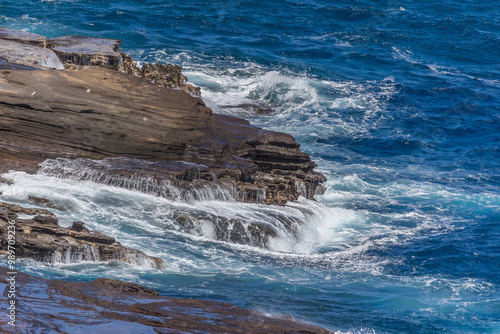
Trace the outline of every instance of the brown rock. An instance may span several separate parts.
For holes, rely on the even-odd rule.
[[[64,64],[65,68],[77,69],[95,67],[101,67],[113,69],[119,71],[123,71],[123,62],[122,57],[118,49],[122,41],[112,39],[88,37],[84,36],[76,36],[72,35],[53,38],[47,40],[47,46],[55,52],[59,58]]]
[[[7,253],[9,222],[15,221],[16,251],[16,256],[47,262],[62,262],[67,263],[83,261],[100,261],[117,260],[138,265],[145,265],[154,268],[163,268],[162,259],[147,256],[141,251],[123,247],[113,238],[108,237],[99,232],[89,230],[80,222],[75,222],[71,228],[66,228],[59,226],[57,218],[49,210],[25,208],[16,205],[0,202],[0,254]],[[29,219],[20,219],[19,214],[35,216]]]
[[[43,36],[34,33],[17,30],[3,27],[0,27],[0,39],[23,43],[23,44],[27,44],[39,47],[45,47],[47,38]]]
[[[88,174],[74,173],[73,177],[116,185],[140,191],[141,186],[129,181],[135,177],[143,177],[157,185],[168,182],[185,189],[215,185],[229,190],[237,200],[281,205],[302,195],[312,199],[324,176],[313,171],[315,165],[290,135],[255,128],[246,121],[232,117],[213,114],[201,99],[190,96],[184,92],[158,87],[142,79],[106,69],[94,69],[82,71],[0,71],[0,132],[0,159],[29,168],[33,164],[52,158],[63,157],[72,159],[63,163],[90,169]],[[63,173],[56,171],[57,163],[49,171],[60,177],[64,177]],[[101,160],[94,159],[126,157],[135,159]],[[116,178],[99,176],[99,172],[108,176],[116,175]]]
[[[159,64],[143,64],[141,71],[141,76],[151,82],[161,87],[166,87],[174,89],[180,89],[185,91],[189,93],[194,96],[200,96],[201,94],[200,88],[187,84],[187,78],[182,73],[182,67],[178,65],[169,64],[165,65]]]

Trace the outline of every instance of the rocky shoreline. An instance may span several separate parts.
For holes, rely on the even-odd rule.
[[[17,297],[18,304],[16,324],[15,328],[5,322],[0,322],[0,331],[11,333],[53,333],[204,333],[311,333],[332,333],[319,327],[296,321],[289,317],[270,317],[258,312],[242,308],[226,303],[200,300],[172,298],[161,296],[155,291],[136,284],[110,279],[99,279],[89,282],[68,282],[38,278],[19,272],[16,276],[16,283],[20,288]],[[9,287],[7,268],[0,267],[0,286],[3,290]]]
[[[181,80],[180,67],[165,65],[145,65],[142,70],[144,78],[134,75],[139,69],[118,50],[119,41],[75,36],[69,36],[47,40],[42,36],[26,33],[18,35],[13,31],[0,29],[0,58],[4,58],[4,69],[9,62],[19,66],[35,66],[39,69],[68,68],[73,70],[30,70],[8,69],[0,70],[0,149],[0,172],[12,169],[35,172],[42,161],[59,158],[100,160],[107,158],[125,157],[143,160],[145,165],[149,161],[156,162],[153,169],[136,168],[131,165],[113,169],[107,174],[120,170],[119,175],[148,174],[157,184],[165,180],[182,189],[197,189],[216,186],[229,191],[237,201],[282,205],[301,196],[311,198],[323,189],[324,176],[314,171],[315,164],[308,155],[300,151],[300,146],[292,136],[253,127],[246,120],[214,114],[200,98],[188,94],[181,89],[190,91]],[[32,45],[43,42],[54,49]],[[55,58],[60,62],[53,61],[50,68],[48,59]],[[32,48],[25,55],[26,47]]]
[[[256,128],[243,119],[214,114],[202,101],[199,88],[189,85],[180,65],[146,64],[139,69],[131,58],[119,50],[120,41],[93,37],[69,36],[48,39],[39,35],[0,27],[0,174],[12,170],[77,180],[87,180],[144,192],[178,201],[214,199],[276,205],[283,205],[302,196],[311,199],[323,190],[324,176],[313,170],[316,166],[291,135]],[[113,319],[118,327],[125,321],[141,324],[159,333],[182,331],[280,333],[327,333],[323,329],[295,322],[289,319],[275,319],[227,304],[204,301],[186,301],[160,297],[154,291],[120,281],[102,280],[86,283],[70,283],[44,280],[21,274],[19,279],[27,286],[43,286],[48,292],[49,299],[73,312],[85,310],[104,320]],[[47,199],[31,196],[32,209],[0,201],[0,254],[5,254],[9,222],[15,221],[17,256],[45,262],[118,261],[159,269],[163,267],[162,260],[122,246],[115,239],[87,229],[83,222],[74,222],[70,228],[61,227],[51,209],[58,210]],[[25,329],[34,330],[55,329],[48,319],[51,315],[31,314],[28,307],[20,313],[25,319],[36,318],[37,322],[26,322]],[[26,305],[40,302],[41,298],[30,294],[34,288],[26,288],[20,297]],[[83,322],[74,318],[55,315],[67,327],[78,328]],[[261,231],[260,227],[254,231],[263,235],[263,245],[272,231]],[[10,180],[0,177],[0,183],[8,184]]]
[[[72,226],[68,228],[61,227],[55,215],[50,210],[35,208],[25,208],[17,205],[0,202],[0,255],[7,255],[8,237],[9,231],[15,231],[15,250],[17,258],[26,258],[49,263],[76,263],[84,261],[119,261],[152,269],[164,269],[163,261],[159,258],[148,256],[141,251],[124,247],[114,239],[96,231],[89,230],[83,222],[73,222]],[[31,198],[35,204],[50,205],[44,198]],[[9,229],[9,222],[14,222],[15,229]]]

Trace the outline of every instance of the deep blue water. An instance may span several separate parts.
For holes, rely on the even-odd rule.
[[[45,277],[86,280],[101,276],[129,279],[154,288],[166,295],[221,300],[273,314],[285,314],[332,329],[360,333],[500,333],[500,6],[494,1],[447,0],[423,1],[370,0],[232,1],[1,0],[0,5],[0,25],[35,32],[49,37],[76,34],[122,39],[122,49],[139,62],[170,62],[182,65],[191,83],[202,87],[202,96],[213,111],[244,117],[254,125],[294,135],[328,178],[326,194],[317,198],[319,203],[302,201],[285,208],[265,208],[261,206],[221,202],[173,203],[141,194],[112,188],[19,173],[4,175],[17,181],[0,198],[23,204],[31,193],[66,203],[71,210],[59,213],[69,222],[77,218],[129,245],[162,257],[169,263],[166,271],[156,272],[113,265],[42,265],[23,261],[24,270]],[[283,236],[268,250],[232,245],[211,240],[210,228],[201,228],[190,235],[177,232],[168,222],[170,210],[195,211],[260,220],[297,217],[305,222],[297,238]],[[244,104],[272,106],[274,113],[261,117],[237,106]],[[305,216],[299,207],[310,207],[314,213]]]

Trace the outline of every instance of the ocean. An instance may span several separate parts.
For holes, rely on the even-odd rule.
[[[0,25],[53,37],[72,34],[121,39],[122,49],[140,64],[151,62],[181,64],[190,83],[201,87],[203,99],[214,112],[246,118],[252,125],[293,135],[327,178],[326,193],[313,200],[300,199],[283,207],[238,203],[231,200],[175,201],[114,187],[54,177],[43,172],[33,175],[12,171],[1,176],[14,180],[14,186],[0,185],[0,200],[28,206],[28,195],[46,197],[66,210],[55,211],[65,226],[77,219],[133,248],[161,257],[168,267],[163,271],[115,263],[44,264],[22,259],[17,269],[45,278],[86,281],[102,276],[140,283],[167,296],[225,301],[273,315],[288,314],[299,320],[348,333],[500,333],[500,7],[495,1],[461,0],[408,1],[386,0],[181,1],[141,0],[1,0]],[[224,219],[271,224],[278,234],[266,248],[215,240],[213,223]],[[172,217],[180,213],[196,218],[191,231],[182,230]],[[267,115],[255,113],[259,109],[273,110]]]

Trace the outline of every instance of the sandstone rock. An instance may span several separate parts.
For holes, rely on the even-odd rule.
[[[16,285],[20,288],[16,295],[16,305],[22,305],[21,311],[16,316],[16,329],[20,333],[43,332],[51,332],[66,333],[70,327],[72,333],[102,333],[104,328],[112,328],[113,332],[158,333],[270,333],[282,334],[286,333],[321,334],[333,333],[325,329],[297,321],[288,316],[274,318],[255,311],[220,302],[192,299],[183,299],[160,296],[158,292],[142,286],[113,279],[100,278],[89,282],[67,282],[59,280],[47,280],[18,272],[16,276]],[[0,267],[0,283],[8,286],[9,268]],[[12,327],[5,321],[0,321],[0,332],[12,332]]]
[[[122,41],[112,39],[88,37],[84,36],[76,36],[72,35],[53,38],[47,40],[47,46],[55,52],[59,58],[64,63],[64,67],[74,69],[90,67],[101,67],[113,69],[119,71],[123,71],[123,62],[122,57],[118,49]]]
[[[123,247],[113,238],[108,237],[99,232],[89,230],[80,222],[75,222],[71,228],[66,228],[59,226],[58,221],[53,213],[44,209],[26,208],[11,204],[0,202],[0,254],[5,254],[7,250],[9,221],[15,221],[16,241],[16,256],[52,263],[62,262],[69,263],[83,261],[104,261],[115,260],[153,268],[163,268],[162,259],[147,256],[141,251]],[[23,219],[19,218],[20,213],[34,218]]]
[[[11,41],[4,39],[0,39],[0,59],[3,59],[4,63],[3,67],[10,67],[5,64],[10,63],[20,66],[39,69],[63,69],[64,67],[60,60],[54,52],[48,49],[31,45],[24,44],[19,42]]]
[[[152,179],[157,184],[167,181],[184,189],[202,188],[208,185],[215,185],[236,194],[236,200],[282,205],[302,195],[312,199],[325,177],[313,171],[315,165],[307,154],[300,151],[300,146],[292,136],[253,127],[246,121],[232,117],[214,114],[202,101],[183,92],[155,86],[142,79],[103,68],[83,71],[0,71],[0,132],[0,159],[17,162],[22,158],[28,169],[33,168],[28,162],[39,163],[47,159],[62,157],[72,159],[66,164],[76,164],[78,171],[85,167],[93,171],[85,176],[89,180],[94,174],[96,182],[109,182],[114,174],[118,186],[132,187],[127,179],[144,177],[147,182]],[[103,170],[107,177],[99,178],[98,170]],[[116,157],[136,159],[103,160]]]
[[[3,27],[0,27],[0,39],[8,40],[18,42],[35,46],[40,47],[45,47],[47,38],[43,36],[34,33],[17,30]]]

